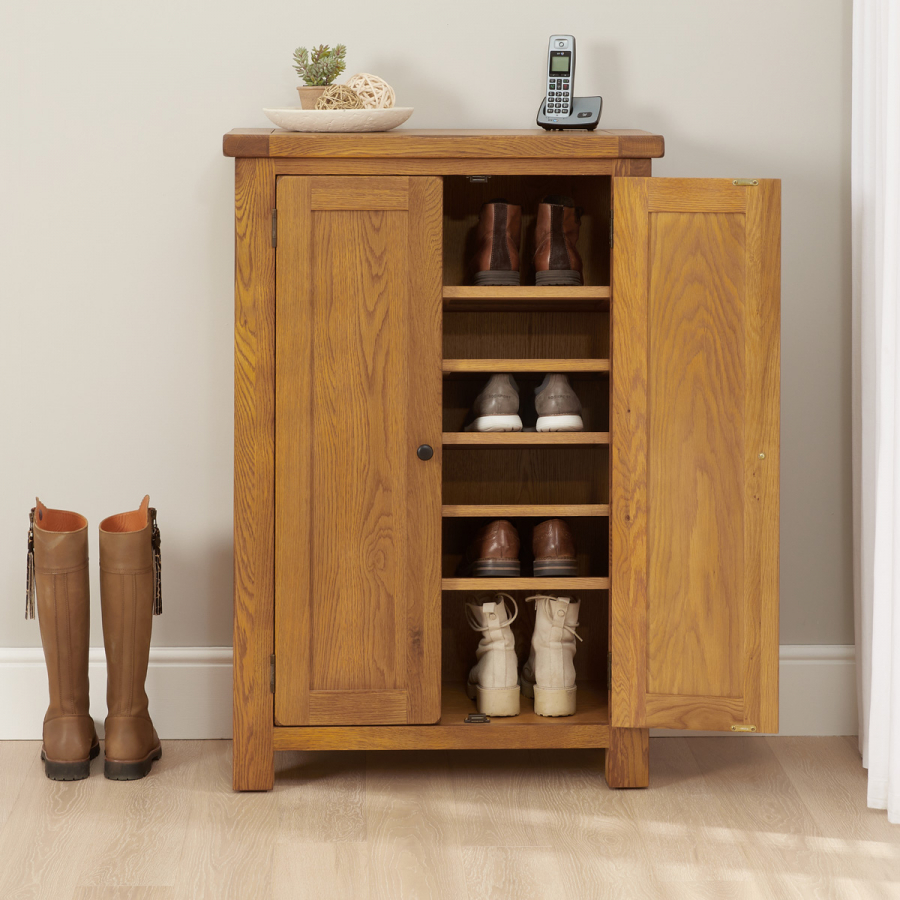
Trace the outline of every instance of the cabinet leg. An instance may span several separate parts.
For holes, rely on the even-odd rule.
[[[614,728],[610,727],[610,747],[606,750],[605,775],[609,788],[640,788],[647,787],[649,782],[649,729]]]

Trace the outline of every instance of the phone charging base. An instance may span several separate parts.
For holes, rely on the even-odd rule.
[[[593,97],[574,97],[572,112],[567,116],[545,115],[545,108],[546,98],[541,103],[536,121],[538,125],[547,130],[563,130],[576,129],[593,130],[597,128],[602,110],[602,97],[597,96]]]

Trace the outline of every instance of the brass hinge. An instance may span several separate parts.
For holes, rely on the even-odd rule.
[[[614,243],[614,213],[612,209],[610,209],[609,220],[609,246],[612,250]]]
[[[731,731],[736,732],[756,732],[756,725],[731,725]]]
[[[270,692],[275,695],[276,675],[276,657],[274,653],[270,657]]]
[[[277,248],[277,209],[273,208],[271,218],[271,243],[273,248]]]
[[[611,652],[608,652],[607,659],[607,689],[611,691],[612,683],[612,679],[611,675],[612,669],[612,656]]]
[[[733,179],[733,185],[738,186],[757,186],[759,182],[755,179]]]

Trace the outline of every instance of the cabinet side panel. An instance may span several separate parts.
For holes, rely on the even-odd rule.
[[[409,229],[408,354],[416,363],[408,385],[408,429],[404,451],[408,471],[407,520],[409,524],[409,551],[407,560],[408,622],[407,650],[409,723],[434,723],[441,715],[441,587],[442,381],[442,252],[443,180],[436,177],[416,177],[409,180]],[[423,462],[416,457],[417,446],[428,443],[434,450],[434,458]]]
[[[744,214],[661,211],[650,216],[649,366],[648,475],[648,689],[650,693],[740,697],[743,689],[744,535],[744,402],[745,390],[744,329]]]
[[[270,238],[271,211],[275,204],[275,174],[272,160],[238,159],[236,163],[235,220],[234,550],[234,706],[233,783],[235,790],[267,790],[274,784],[272,695],[269,688],[269,659],[274,647],[274,408],[275,257]]]

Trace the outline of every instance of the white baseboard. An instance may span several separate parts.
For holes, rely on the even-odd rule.
[[[232,737],[232,648],[152,648],[147,684],[151,713],[160,736],[166,739],[212,739]],[[855,670],[855,648],[851,645],[781,645],[780,654],[780,735],[848,735],[857,733]],[[40,739],[43,716],[48,702],[46,673],[42,648],[0,648],[0,739]],[[101,729],[105,713],[106,669],[103,648],[92,648],[90,655],[91,712]],[[687,732],[653,731],[657,735],[691,734]]]
[[[166,739],[207,739],[230,738],[232,734],[232,648],[151,647],[147,686],[151,715],[160,737]],[[0,648],[0,732],[0,739],[41,739],[43,718],[48,704],[48,684],[42,648]],[[91,648],[89,660],[91,711],[101,737],[106,710],[106,662],[103,648]]]

